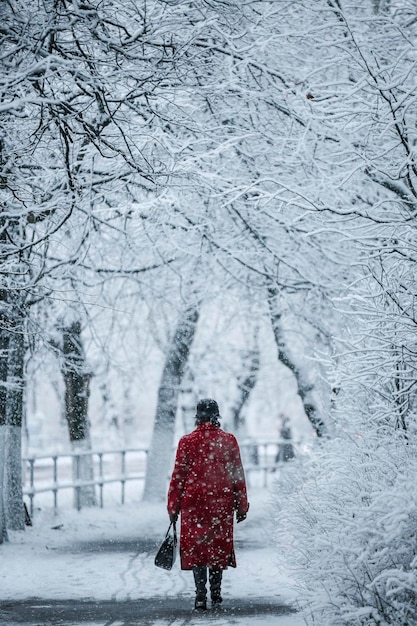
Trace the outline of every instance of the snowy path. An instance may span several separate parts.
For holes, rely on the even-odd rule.
[[[252,496],[250,516],[247,521],[236,527],[236,547],[238,568],[225,571],[223,589],[224,602],[220,610],[197,613],[192,610],[194,593],[191,572],[182,572],[177,562],[172,572],[157,569],[153,563],[156,547],[166,531],[167,518],[163,507],[139,503],[109,509],[78,512],[65,510],[57,519],[49,511],[39,512],[34,526],[22,534],[13,532],[10,543],[0,546],[0,625],[14,626],[18,624],[80,626],[189,626],[200,625],[202,620],[221,626],[266,626],[272,623],[278,626],[300,626],[304,623],[294,610],[295,596],[289,581],[276,570],[274,563],[268,493],[262,492]]]
[[[131,601],[118,602],[108,601],[84,601],[80,603],[72,601],[28,601],[2,605],[2,623],[11,626],[17,624],[84,624],[90,626],[116,626],[149,625],[180,626],[200,624],[202,620],[222,625],[243,624],[272,624],[291,626],[296,623],[293,618],[281,618],[292,614],[288,607],[271,604],[261,600],[248,600],[244,598],[234,598],[227,608],[201,613],[192,612],[181,598],[166,598],[157,597]]]

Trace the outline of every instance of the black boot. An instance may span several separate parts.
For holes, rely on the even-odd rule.
[[[198,566],[193,568],[193,572],[195,583],[196,588],[195,609],[200,610],[206,610],[207,606],[207,600],[206,602],[207,592],[206,586],[207,580],[207,568],[202,566]]]
[[[221,590],[222,574],[222,570],[213,569],[209,569],[209,579],[211,595],[211,599],[213,607],[220,605],[222,602]]]

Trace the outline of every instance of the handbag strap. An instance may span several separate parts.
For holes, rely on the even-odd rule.
[[[166,538],[168,537],[170,533],[171,527],[173,527],[173,534],[175,541],[177,540],[176,523],[171,521],[166,534]]]

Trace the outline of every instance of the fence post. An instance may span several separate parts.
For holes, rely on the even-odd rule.
[[[57,496],[58,490],[57,485],[58,481],[57,462],[57,457],[55,454],[53,457],[52,455],[53,465],[53,493],[54,509],[54,513],[58,512],[57,511]]]
[[[77,511],[81,511],[81,487],[79,483],[80,481],[80,455],[77,454],[75,457],[75,464],[76,484],[75,488],[76,494],[76,507]]]
[[[126,451],[122,449],[121,454],[121,504],[124,505],[125,501],[125,479],[126,465],[125,461]]]
[[[98,454],[99,460],[99,480],[100,500],[100,508],[103,508],[103,452],[99,452]]]
[[[267,444],[263,444],[263,455],[264,459],[263,463],[264,471],[264,481],[263,485],[265,489],[267,487],[267,483],[268,463],[268,448]]]
[[[31,519],[33,517],[34,507],[34,467],[35,459],[33,458],[29,458],[28,461],[29,461],[30,469],[30,491],[29,495],[30,501],[30,515]]]

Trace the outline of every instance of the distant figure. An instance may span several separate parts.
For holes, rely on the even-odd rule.
[[[193,570],[196,590],[195,609],[202,610],[207,609],[207,573],[209,580],[212,606],[216,607],[222,602],[221,589],[222,573],[228,566],[236,567],[233,539],[234,510],[238,523],[245,520],[249,507],[244,473],[237,441],[233,435],[222,430],[219,421],[220,417],[217,403],[211,399],[201,399],[197,405],[195,430],[180,439],[168,494],[168,513],[171,521],[175,521],[181,512],[180,553],[182,570]]]
[[[292,441],[292,433],[288,417],[284,416],[282,419],[282,423],[280,433],[280,439],[282,440],[279,444],[277,454],[275,459],[276,463],[280,462],[285,462],[289,461],[295,457],[294,449]]]

